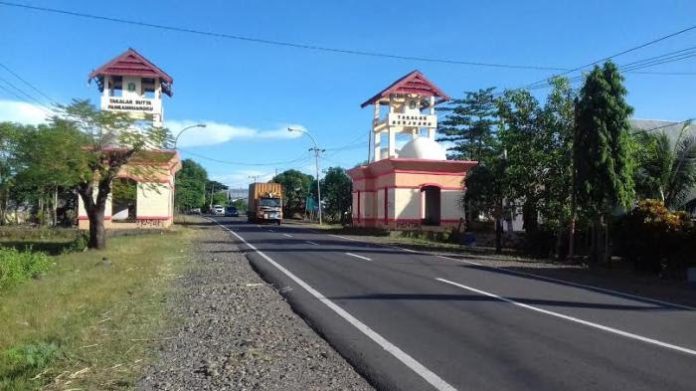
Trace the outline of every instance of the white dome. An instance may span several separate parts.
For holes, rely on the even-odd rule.
[[[446,160],[446,151],[438,142],[426,137],[419,137],[412,140],[406,144],[399,150],[398,157],[401,158],[417,159],[438,160]]]

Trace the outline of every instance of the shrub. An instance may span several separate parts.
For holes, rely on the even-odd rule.
[[[532,257],[539,258],[550,258],[553,254],[555,250],[557,240],[556,233],[552,228],[544,225],[539,225],[537,228],[526,233],[523,240],[522,249],[524,253]]]
[[[35,375],[46,367],[56,358],[58,351],[58,347],[53,343],[40,342],[12,347],[0,353],[0,389],[23,389],[27,388],[34,389],[37,384],[34,383]]]
[[[616,227],[617,232],[616,239],[617,249],[619,254],[633,263],[637,270],[655,273],[660,273],[666,270],[673,271],[684,268],[683,255],[684,247],[691,247],[689,238],[694,235],[692,225],[684,212],[673,212],[667,209],[661,201],[655,200],[645,200],[638,203],[636,207],[619,221]]]
[[[35,253],[30,251],[19,251],[13,248],[0,248],[0,289],[11,287],[27,279],[37,277],[48,269],[50,265],[49,257],[43,253]]]

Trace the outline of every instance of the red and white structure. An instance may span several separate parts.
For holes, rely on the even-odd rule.
[[[175,174],[181,167],[180,157],[176,150],[163,150],[153,146],[135,156],[132,161],[121,169],[115,181],[127,182],[131,186],[135,187],[135,197],[130,196],[121,200],[112,193],[107,201],[105,216],[105,228],[167,228],[173,223],[174,213],[174,186]],[[163,127],[163,95],[172,96],[173,78],[161,69],[133,49],[129,49],[90,73],[88,81],[95,81],[101,93],[100,103],[102,110],[124,112],[146,126]],[[78,226],[82,229],[89,229],[89,222],[82,200],[79,198],[78,217]],[[137,165],[147,165],[149,173],[146,180],[139,177]],[[120,146],[114,145],[109,147],[118,150]]]
[[[465,191],[464,180],[468,170],[478,163],[473,161],[447,161],[445,150],[435,139],[437,124],[436,105],[450,98],[418,71],[413,71],[392,84],[362,104],[361,107],[374,106],[372,131],[370,139],[372,152],[369,164],[347,171],[353,181],[352,217],[354,226],[394,229],[422,229],[428,227],[454,227],[463,224],[465,214],[462,199]]]

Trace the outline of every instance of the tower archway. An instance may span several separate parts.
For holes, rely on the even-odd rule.
[[[422,186],[421,190],[423,199],[423,210],[422,225],[439,226],[441,222],[441,188],[433,185]]]

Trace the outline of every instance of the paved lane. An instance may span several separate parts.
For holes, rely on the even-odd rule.
[[[257,253],[248,252],[251,261],[268,278],[292,290],[289,299],[301,314],[369,379],[383,388],[416,389],[538,389],[546,390],[569,389],[694,389],[696,361],[696,311],[613,295],[503,272],[498,270],[428,255],[347,240],[297,227],[260,226],[227,219],[217,219],[241,238],[327,299],[323,303]],[[443,382],[430,381],[406,362],[384,348],[329,307],[327,301],[353,317]]]

